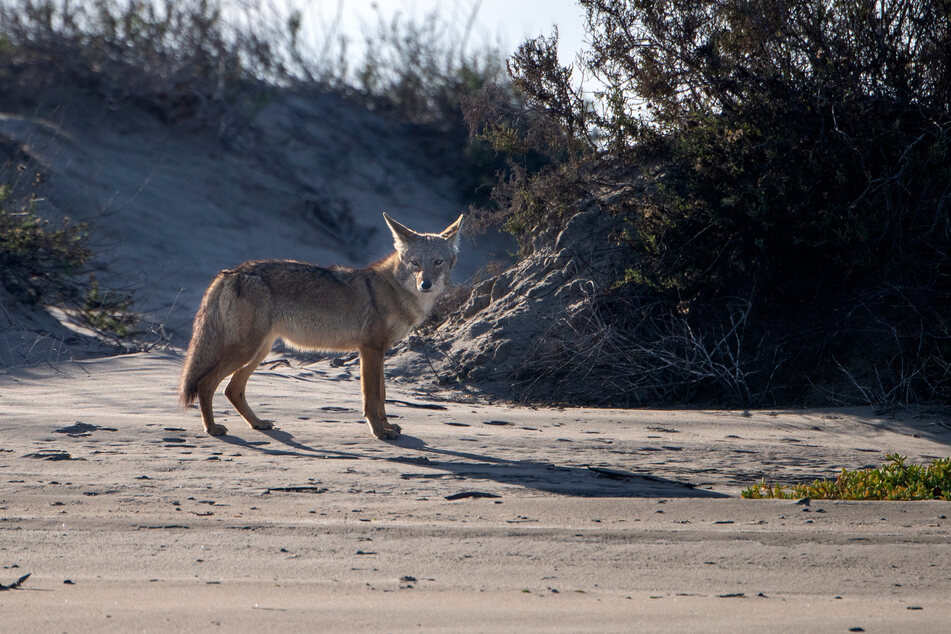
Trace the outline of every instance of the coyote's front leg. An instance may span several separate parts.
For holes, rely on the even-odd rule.
[[[381,439],[396,439],[401,431],[399,425],[387,423],[385,411],[385,392],[383,372],[384,351],[376,348],[365,347],[360,349],[361,369],[361,381],[363,397],[364,415],[374,435]]]

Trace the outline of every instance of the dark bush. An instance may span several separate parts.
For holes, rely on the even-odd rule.
[[[698,333],[728,324],[728,306],[749,305],[745,326],[766,337],[775,350],[761,358],[782,361],[785,370],[777,382],[774,366],[751,374],[774,377],[768,398],[803,398],[811,381],[829,396],[848,388],[898,401],[951,398],[951,224],[948,207],[951,184],[951,3],[925,0],[859,1],[845,2],[716,0],[654,1],[584,0],[590,46],[574,69],[596,78],[594,90],[583,94],[557,59],[552,37],[525,42],[508,67],[539,129],[557,128],[540,143],[532,131],[519,131],[520,143],[549,157],[551,163],[522,179],[509,214],[511,229],[527,233],[563,221],[563,198],[544,186],[551,174],[572,173],[575,189],[595,194],[627,224],[621,241],[629,248],[630,266],[610,295],[642,297],[646,291],[692,321]],[[553,153],[550,138],[561,138],[568,152]],[[497,190],[511,189],[511,176]]]
[[[578,200],[590,195],[592,174],[586,167],[596,162],[595,145],[588,131],[588,109],[582,97],[570,83],[570,68],[561,66],[557,58],[557,30],[552,37],[541,37],[525,42],[507,63],[511,82],[488,84],[463,102],[466,122],[480,148],[494,152],[497,176],[488,205],[472,210],[476,221],[485,224],[500,223],[518,239],[523,255],[531,252],[536,236],[548,227],[559,225],[568,219]]]

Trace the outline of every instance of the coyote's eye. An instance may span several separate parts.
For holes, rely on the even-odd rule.
[[[419,261],[414,259],[410,261],[410,264],[415,267],[419,267],[420,265]]]
[[[443,260],[441,259],[435,259],[433,263],[434,263],[435,266],[440,266],[443,262]]]

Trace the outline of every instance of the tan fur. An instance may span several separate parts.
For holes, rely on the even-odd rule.
[[[291,260],[252,261],[218,274],[205,293],[195,319],[192,337],[181,376],[180,399],[184,407],[198,399],[205,429],[211,435],[222,435],[228,430],[213,420],[212,400],[217,387],[228,375],[233,375],[224,393],[242,416],[255,429],[272,429],[272,422],[259,419],[249,407],[245,394],[247,381],[279,337],[289,344],[304,349],[331,351],[360,351],[364,415],[374,435],[380,438],[397,438],[400,426],[386,422],[383,360],[386,350],[424,320],[439,294],[447,287],[450,272],[456,260],[462,217],[440,234],[418,234],[383,214],[393,235],[396,252],[365,269],[327,268]]]

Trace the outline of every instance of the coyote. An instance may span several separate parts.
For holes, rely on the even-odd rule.
[[[224,435],[228,429],[214,422],[212,400],[218,385],[229,375],[234,374],[225,390],[226,396],[253,429],[271,429],[272,422],[259,419],[249,407],[244,391],[249,377],[271,349],[276,338],[303,349],[334,351],[359,351],[364,415],[375,437],[382,439],[397,438],[401,427],[386,420],[383,363],[385,351],[426,318],[438,296],[447,288],[450,271],[456,263],[463,215],[440,234],[418,233],[382,214],[393,235],[396,252],[360,271],[342,267],[327,268],[291,260],[248,261],[234,269],[221,271],[207,289],[198,310],[180,382],[180,401],[186,407],[198,398],[205,430],[212,435]]]

